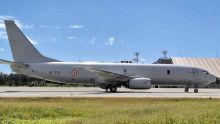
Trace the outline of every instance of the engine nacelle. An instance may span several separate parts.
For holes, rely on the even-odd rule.
[[[130,80],[129,80],[128,84],[128,88],[131,89],[150,89],[151,87],[151,79],[147,78],[135,78]]]

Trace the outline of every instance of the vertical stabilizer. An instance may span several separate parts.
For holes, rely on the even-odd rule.
[[[11,49],[13,56],[15,62],[50,62],[57,61],[57,60],[46,57],[39,53],[39,52],[31,43],[27,38],[17,26],[14,21],[10,20],[5,20],[5,25],[8,37],[10,43]]]

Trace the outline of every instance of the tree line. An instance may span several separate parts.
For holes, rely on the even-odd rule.
[[[5,74],[1,72],[0,73],[0,86],[27,86],[31,87],[36,86],[43,86],[41,87],[46,86],[79,86],[75,84],[69,85],[71,84],[61,84],[54,82],[47,81],[33,77],[31,77],[21,74]]]

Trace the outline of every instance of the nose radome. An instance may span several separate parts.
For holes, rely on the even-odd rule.
[[[210,83],[212,83],[216,81],[216,76],[210,74]]]

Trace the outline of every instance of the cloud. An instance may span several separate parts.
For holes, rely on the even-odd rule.
[[[54,26],[51,28],[56,29],[60,29],[62,27],[58,26]]]
[[[16,24],[19,28],[23,28],[24,27],[21,23],[20,20],[19,20],[12,16],[0,16],[0,28],[5,28],[4,21],[5,20],[14,20]]]
[[[15,24],[20,28],[24,28],[31,29],[35,27],[32,25],[23,25],[20,20],[17,19],[13,16],[0,16],[0,29],[4,29],[5,27],[4,20],[11,20],[15,21]]]
[[[107,39],[109,40],[104,43],[106,45],[113,46],[115,42],[115,38],[114,37],[110,37]]]
[[[34,45],[37,45],[39,43],[29,37],[27,36],[28,40]]]
[[[61,37],[61,35],[59,34],[55,35],[57,36],[51,37],[52,42],[57,43],[58,41]]]
[[[23,28],[24,27],[19,20],[14,20],[16,25],[20,28]]]
[[[15,17],[11,16],[0,16],[0,23],[4,23],[4,20],[15,20]]]
[[[123,44],[124,44],[124,40],[120,40],[120,43]]]
[[[55,37],[51,40],[54,42],[57,42],[58,39]]]
[[[0,39],[7,39],[7,35],[6,32],[2,31],[0,31]]]
[[[29,29],[31,29],[35,27],[32,25],[24,25],[24,28]]]
[[[57,29],[61,29],[61,27],[59,26],[50,26],[44,25],[40,25],[39,28],[48,28]]]
[[[63,27],[59,26],[51,26],[43,25],[39,25],[39,28],[46,28],[57,29],[61,29]],[[68,28],[73,29],[80,29],[85,27],[82,25],[69,25]]]
[[[85,27],[82,25],[69,25],[69,28],[74,29],[80,29]]]
[[[70,36],[66,38],[69,40],[77,40],[77,37],[73,36]]]
[[[140,58],[140,63],[146,63],[148,61],[146,59],[142,58]]]
[[[92,40],[91,38],[90,44],[93,44],[91,45],[95,44],[96,40],[96,37],[92,37]]]
[[[0,52],[4,52],[5,51],[4,48],[0,47]]]
[[[107,41],[103,43],[106,45],[111,46],[112,46],[116,44],[122,44],[120,45],[124,44],[124,40],[119,39],[114,37],[109,37]]]
[[[5,24],[1,22],[0,23],[0,29],[1,29],[5,28]]]
[[[41,28],[48,28],[50,26],[43,25],[38,26]]]

